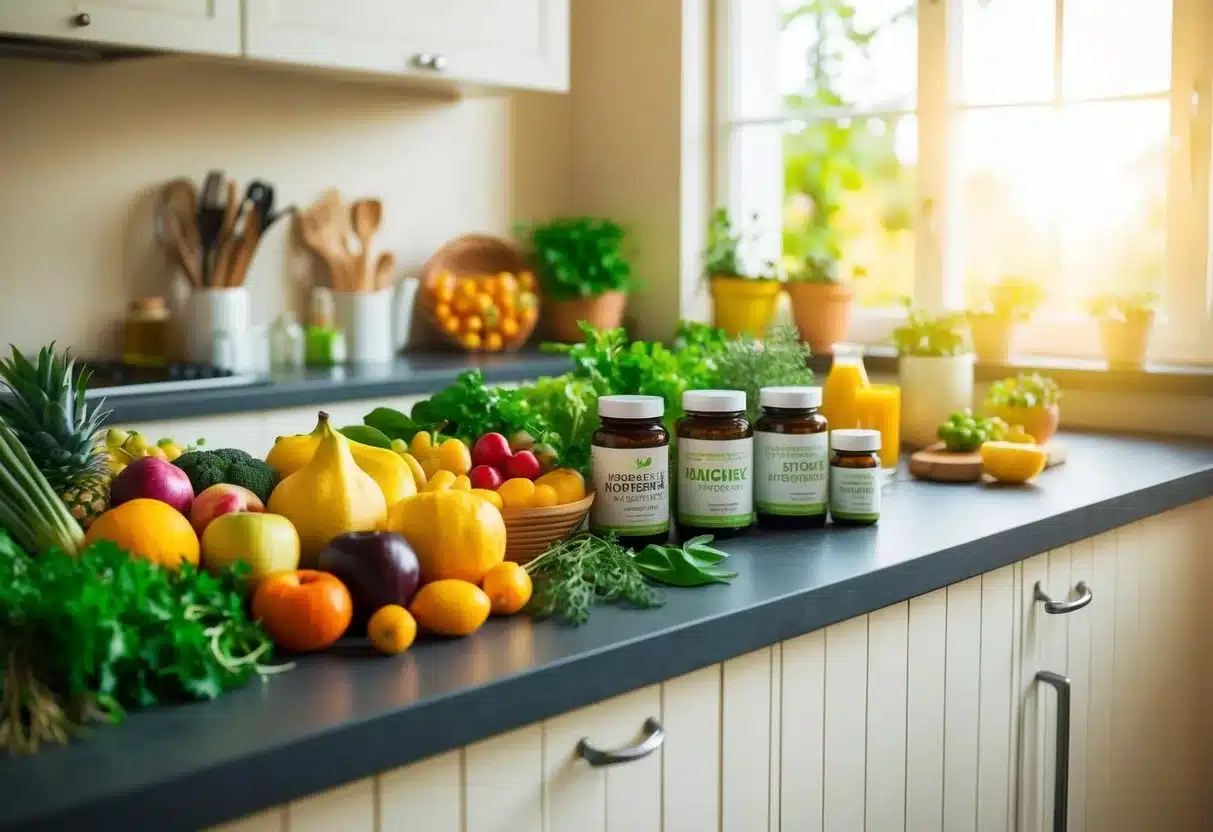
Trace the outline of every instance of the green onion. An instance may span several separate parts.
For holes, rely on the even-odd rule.
[[[34,464],[28,453],[8,426],[0,421],[0,525],[8,529],[16,542],[27,551],[36,553],[55,548],[73,555],[78,552],[83,542],[83,534],[78,524],[42,474]]]

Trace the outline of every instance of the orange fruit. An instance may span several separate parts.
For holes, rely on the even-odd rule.
[[[490,351],[500,351],[504,345],[502,337],[499,333],[491,332],[485,337],[484,342],[485,348]]]
[[[512,478],[504,482],[496,491],[502,500],[505,509],[519,509],[531,507],[531,500],[535,491],[535,482],[525,478]]]
[[[478,333],[482,331],[484,327],[484,321],[479,317],[474,315],[468,317],[463,320],[463,331],[470,333]]]
[[[459,279],[457,289],[457,294],[470,300],[478,293],[478,286],[475,278],[466,277]]]
[[[334,643],[347,629],[353,617],[353,600],[342,581],[330,573],[314,570],[299,570],[272,574],[261,582],[254,593],[252,607],[254,618],[260,620],[275,644],[286,649],[303,652],[323,649]]]
[[[512,298],[514,294],[518,291],[518,282],[514,275],[507,273],[502,273],[498,278],[496,286],[496,296],[498,300],[503,302],[508,298]]]
[[[476,631],[487,619],[491,610],[491,602],[488,595],[475,584],[457,579],[441,579],[423,585],[414,597],[409,610],[421,628],[435,634],[447,636],[466,636]]]
[[[440,303],[449,303],[455,295],[451,287],[446,285],[445,285],[435,287],[433,294],[434,298]]]
[[[109,540],[131,554],[168,568],[175,568],[182,562],[198,565],[200,557],[199,540],[189,520],[178,511],[166,503],[154,499],[138,498],[124,503],[101,514],[91,525],[85,537],[85,543],[90,544],[98,540]]]
[[[548,486],[555,490],[558,500],[557,505],[563,505],[576,502],[585,498],[586,492],[584,478],[577,470],[569,468],[560,468],[543,475],[535,481],[537,488],[541,486]]]
[[[502,320],[500,327],[500,331],[505,338],[513,338],[519,333],[519,323],[514,317],[507,317]]]
[[[449,317],[440,322],[440,326],[443,331],[452,335],[456,334],[460,331],[461,320],[456,317]]]
[[[368,621],[367,630],[369,638],[373,646],[382,653],[393,655],[408,649],[416,638],[417,622],[409,612],[399,605],[389,604],[378,609]]]
[[[478,291],[492,295],[491,294],[497,282],[497,275],[482,275],[476,279],[477,287]]]
[[[536,285],[535,279],[533,273],[527,271],[522,273],[518,277],[518,281],[520,288],[526,291],[533,291]]]
[[[439,303],[435,308],[434,314],[436,319],[440,321],[444,321],[451,316],[452,312],[448,303]]]
[[[450,305],[453,313],[459,316],[467,315],[474,311],[474,303],[472,298],[461,295],[454,298]]]
[[[530,499],[529,505],[533,508],[543,508],[557,506],[560,502],[557,491],[552,486],[544,484],[545,485],[536,485]]]
[[[460,340],[465,348],[471,350],[478,350],[481,346],[481,338],[479,334],[475,333],[467,333],[462,336]]]
[[[482,589],[489,598],[492,614],[501,615],[511,615],[522,610],[531,597],[533,588],[531,577],[519,563],[505,561],[491,569],[485,576],[482,582]]]
[[[475,300],[476,308],[481,312],[485,312],[493,306],[493,299],[491,295],[482,291],[481,293],[476,295]]]

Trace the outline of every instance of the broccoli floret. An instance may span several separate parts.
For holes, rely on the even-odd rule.
[[[185,472],[189,478],[196,494],[217,483],[225,483],[243,486],[254,493],[265,503],[279,480],[278,473],[264,462],[239,449],[224,448],[220,449],[191,451],[183,454],[173,462]]]

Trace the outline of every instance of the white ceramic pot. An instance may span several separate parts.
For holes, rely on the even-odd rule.
[[[902,356],[899,360],[899,377],[902,394],[901,441],[914,447],[924,447],[937,441],[936,432],[938,426],[954,412],[973,405],[974,387],[974,355],[967,355],[933,357],[915,356]]]
[[[374,292],[332,292],[335,323],[345,334],[347,360],[353,363],[383,363],[392,361],[395,353],[395,344],[393,337],[394,290],[387,289]]]
[[[240,371],[248,369],[250,333],[251,329],[249,293],[246,287],[193,289],[185,305],[185,358],[190,361],[213,364],[226,369]]]

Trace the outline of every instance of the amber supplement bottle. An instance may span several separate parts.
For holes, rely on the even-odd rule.
[[[836,524],[855,525],[870,525],[876,523],[880,515],[881,492],[881,468],[879,454],[881,439],[880,431],[864,429],[843,429],[830,432],[832,450],[829,477],[829,506],[831,518]]]
[[[820,527],[825,524],[828,494],[829,438],[827,420],[821,413],[822,391],[820,387],[767,387],[760,390],[761,415],[754,425],[754,502],[759,525],[765,528],[796,529]]]
[[[639,548],[650,543],[667,541],[670,522],[669,487],[669,435],[661,422],[664,412],[664,399],[654,396],[616,395],[600,397],[597,404],[601,425],[593,436],[591,452],[591,477],[595,494],[590,523],[592,530],[617,533],[621,545]]]
[[[704,534],[729,537],[747,529],[753,523],[753,430],[745,418],[746,396],[743,391],[719,390],[685,391],[682,401],[686,416],[677,423],[678,490],[676,515],[680,534],[684,538]]]

